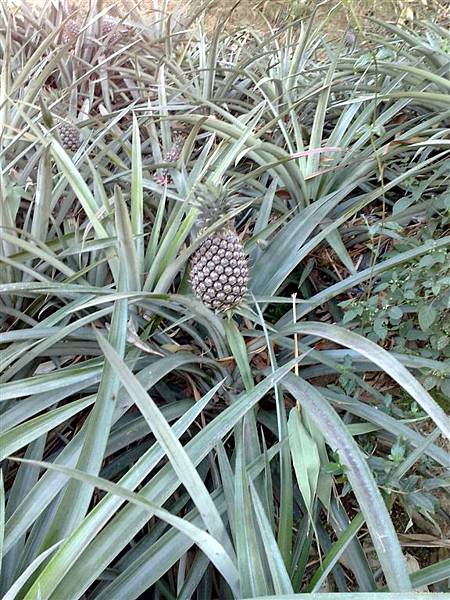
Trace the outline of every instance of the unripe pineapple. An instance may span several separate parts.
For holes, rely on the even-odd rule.
[[[61,36],[61,40],[63,44],[67,44],[71,46],[75,45],[76,41],[80,34],[81,28],[81,22],[77,19],[70,19],[65,25],[62,31]]]
[[[239,304],[247,292],[248,276],[248,264],[243,245],[240,240],[233,225],[229,222],[207,237],[193,256],[191,276],[192,286],[195,296],[207,306],[217,312],[227,310]],[[199,205],[201,210],[200,223],[203,230],[215,223],[229,212],[233,204],[223,190],[214,192],[209,187],[210,196],[201,198]]]
[[[64,149],[69,151],[76,152],[79,148],[81,144],[81,138],[79,130],[73,125],[65,121],[61,121],[57,127],[57,131],[60,142]]]
[[[101,35],[107,37],[110,43],[114,43],[118,41],[121,36],[121,32],[118,26],[118,21],[111,17],[106,17],[102,20],[101,27]]]
[[[164,162],[176,162],[180,158],[184,143],[184,136],[181,134],[179,134],[174,137],[173,143],[169,151],[164,154],[163,159]],[[162,168],[157,173],[154,178],[157,183],[161,185],[166,184],[170,182],[170,176],[168,168]]]

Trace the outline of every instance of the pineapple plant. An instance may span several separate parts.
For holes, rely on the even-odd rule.
[[[56,129],[60,142],[64,149],[72,152],[76,152],[80,146],[81,142],[81,138],[80,133],[77,127],[71,123],[67,121],[60,121],[58,124]]]
[[[239,304],[247,293],[248,277],[248,262],[243,245],[237,233],[233,223],[228,222],[206,237],[192,258],[191,281],[194,294],[199,300],[209,308],[217,312],[229,310]],[[200,212],[199,221],[200,233],[230,213],[237,204],[224,188],[215,189],[208,187],[201,195],[198,205]]]

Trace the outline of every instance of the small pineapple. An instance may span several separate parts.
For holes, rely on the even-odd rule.
[[[61,39],[62,43],[67,45],[74,46],[80,34],[81,28],[81,22],[77,19],[70,19],[65,25],[62,31],[61,35]]]
[[[164,162],[176,162],[180,158],[184,143],[184,136],[181,134],[179,134],[174,137],[173,143],[169,151],[164,154],[163,159]],[[164,185],[170,182],[170,176],[168,168],[161,168],[154,178],[157,184]]]
[[[233,225],[228,222],[222,227],[207,237],[192,257],[191,283],[195,296],[207,306],[217,312],[227,310],[239,304],[247,292],[248,276],[248,264],[244,248]],[[208,197],[204,193],[199,205],[201,213],[200,224],[202,230],[210,226],[229,213],[233,205],[233,200],[228,198],[224,189],[214,190],[208,188]]]
[[[81,144],[81,138],[79,130],[72,124],[65,121],[61,121],[57,127],[57,131],[60,142],[64,149],[69,151],[76,152]]]
[[[121,36],[121,32],[118,26],[118,21],[111,17],[106,17],[102,20],[101,27],[101,32],[102,36],[107,37],[110,43],[114,43],[118,41]]]

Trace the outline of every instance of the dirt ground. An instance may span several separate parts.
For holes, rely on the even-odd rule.
[[[330,25],[329,29],[339,34],[348,28],[355,27],[355,19],[364,20],[367,16],[393,23],[400,23],[411,25],[421,19],[437,19],[441,20],[448,16],[449,10],[447,0],[300,0],[224,0],[219,0],[212,4],[208,11],[209,16],[212,21],[230,15],[230,22],[238,24],[245,24],[262,25],[264,21],[263,15],[272,20],[279,14],[284,16],[290,11],[293,18],[307,17],[316,9],[318,17],[328,17]],[[192,5],[202,5],[202,0],[193,0]]]
[[[148,13],[158,13],[168,7],[168,11],[182,11],[187,18],[203,8],[207,11],[207,27],[213,28],[216,22],[227,18],[228,27],[251,25],[264,30],[268,27],[266,19],[273,23],[279,15],[285,16],[289,13],[292,18],[306,17],[316,11],[319,18],[328,16],[329,30],[339,34],[350,28],[356,28],[355,19],[363,20],[368,16],[394,23],[402,23],[410,25],[421,19],[445,20],[449,15],[449,0],[78,0],[73,4],[77,8],[86,8],[94,3],[99,8],[107,6],[115,6],[115,12],[124,15],[137,5],[139,10]],[[28,6],[32,4],[36,6],[43,5],[46,0],[8,0],[17,5]],[[63,4],[63,0],[52,0],[54,4]]]

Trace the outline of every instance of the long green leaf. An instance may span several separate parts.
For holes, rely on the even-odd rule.
[[[55,591],[56,597],[61,592],[70,597],[80,595],[133,537],[145,523],[142,513],[127,507],[120,512],[110,524],[106,525],[112,514],[119,507],[107,496],[87,517],[79,530],[70,536],[47,565],[45,572],[52,577],[47,579],[49,595]],[[198,464],[216,445],[243,417],[294,365],[296,361],[292,361],[262,381],[249,393],[243,394],[205,428],[185,447],[193,464]],[[179,480],[174,474],[171,465],[166,465],[158,476],[143,488],[143,493],[153,501],[164,502],[179,486]],[[123,480],[121,485],[137,485],[141,480],[138,476],[139,470],[132,470]]]
[[[107,360],[140,410],[161,446],[165,451],[178,477],[190,494],[192,499],[198,508],[205,524],[213,536],[227,551],[232,561],[234,557],[234,552],[221,518],[203,482],[180,442],[173,433],[169,425],[154,402],[136,378],[126,366],[108,342],[99,336],[98,341]]]
[[[67,405],[53,410],[25,422],[0,435],[0,446],[1,450],[0,457],[2,459],[21,448],[61,424],[65,422],[73,416],[79,413],[94,403],[95,398],[88,398],[74,401]]]
[[[13,585],[7,591],[2,600],[14,600],[18,597],[19,593],[24,586],[28,580],[39,567],[56,549],[62,542],[58,542],[58,543],[48,549],[37,557],[24,571],[15,581]]]
[[[2,569],[3,549],[4,543],[5,521],[5,495],[3,477],[3,472],[4,471],[0,470],[0,575]]]
[[[359,335],[338,326],[312,322],[294,325],[292,330],[301,333],[322,337],[333,341],[344,346],[351,348],[366,357],[372,362],[378,365],[411,395],[440,429],[445,436],[450,440],[450,420],[443,410],[410,372],[390,353],[369,340]]]
[[[118,577],[108,585],[104,586],[99,593],[98,600],[106,600],[112,597],[124,597],[131,600],[138,598],[146,592],[150,586],[161,580],[162,576],[172,568],[178,561],[184,557],[192,545],[191,541],[172,528],[160,537],[151,537],[155,541],[147,548],[144,543],[138,544],[126,554],[124,558],[119,559],[117,567],[123,569]],[[233,498],[230,505],[225,499],[225,495],[220,488],[211,493],[215,503],[221,513],[225,512],[227,506],[234,506]],[[249,477],[254,480],[265,466],[261,455],[257,460],[249,466]],[[184,517],[200,527],[202,521],[197,509],[195,508]],[[271,458],[276,457],[277,449],[276,445],[269,452]],[[186,581],[186,589],[189,585],[190,573]]]
[[[286,388],[298,401],[314,420],[322,432],[327,443],[334,450],[338,450],[342,463],[346,468],[346,473],[366,521],[380,562],[390,590],[399,591],[408,591],[412,589],[407,570],[405,560],[394,528],[388,513],[383,499],[371,472],[356,443],[345,427],[338,415],[329,405],[325,398],[312,386],[299,377],[289,374],[283,379],[283,384]]]
[[[247,391],[250,391],[254,386],[247,350],[244,339],[237,326],[233,320],[230,319],[225,322],[225,329],[227,340],[238,368]]]
[[[282,556],[273,533],[272,528],[254,484],[250,482],[251,495],[254,503],[254,509],[257,523],[259,527],[259,531],[265,551],[267,562],[272,578],[273,586],[276,593],[280,594],[293,592],[292,585]]]
[[[289,442],[291,450],[292,460],[297,479],[297,482],[308,512],[312,522],[313,518],[313,509],[316,495],[320,469],[320,459],[316,443],[303,425],[298,408],[293,408],[290,413],[288,422]]]
[[[128,214],[128,210],[120,188],[117,185],[114,190],[114,197],[115,217],[117,234],[119,246],[118,250],[122,269],[121,273],[126,279],[126,284],[121,291],[136,292],[140,290],[140,270],[138,257],[133,236],[133,228]]]
[[[286,595],[268,596],[263,596],[255,597],[254,600],[362,600],[360,592],[330,593],[318,593],[303,593]],[[382,596],[383,600],[450,600],[450,594],[445,593],[443,594],[439,593],[433,594],[428,593],[404,592],[396,593],[384,593]],[[380,594],[376,593],[364,592],[364,596],[363,600],[380,600]]]
[[[7,522],[5,536],[5,548],[8,550],[19,536],[25,533],[37,518],[59,492],[63,484],[61,476],[55,473],[47,472],[41,478]],[[137,376],[146,388],[151,388],[169,372],[192,362],[192,356],[187,353],[178,353],[177,355],[162,359],[139,372]],[[163,456],[163,451],[157,446],[152,446],[129,471],[123,479],[127,486],[137,486],[149,473]],[[217,390],[221,384],[214,387],[176,422],[173,429],[176,436],[180,436],[188,428]],[[86,431],[82,429],[61,452],[58,456],[58,462],[67,466],[75,466],[83,443]],[[125,391],[120,391],[118,398],[118,408],[113,419],[118,420],[127,410],[132,403]],[[104,521],[108,521],[109,509],[114,513],[118,506],[112,506],[105,502],[106,506],[101,506],[100,514]],[[94,509],[93,519],[94,523],[97,516]],[[89,401],[94,402],[96,396],[92,396]]]
[[[239,576],[233,563],[221,545],[211,536],[201,529],[161,508],[138,494],[130,491],[119,485],[81,471],[42,461],[26,461],[22,459],[15,458],[15,460],[32,464],[38,467],[55,470],[81,482],[85,486],[94,486],[102,490],[116,495],[132,503],[142,507],[159,518],[176,528],[193,540],[208,557],[222,574],[236,595],[239,595]],[[24,599],[30,600],[34,597],[34,589],[44,598],[41,588],[45,581],[41,576],[36,584],[32,587]]]
[[[105,361],[95,402],[94,407],[89,416],[85,440],[77,464],[77,468],[86,472],[95,474],[99,473],[107,443],[120,384],[119,377],[109,362]],[[44,541],[44,550],[66,536],[78,526],[87,512],[93,491],[92,487],[83,485],[79,480],[70,480],[53,522],[52,527]],[[123,356],[125,348],[127,321],[128,317],[128,304],[126,300],[120,300],[115,303],[109,336],[111,343],[116,347],[119,354]]]
[[[321,566],[317,569],[308,585],[308,591],[314,592],[320,589],[320,587],[332,569],[346,549],[365,521],[363,516],[360,512],[352,521],[345,531],[333,545],[332,547],[324,558]]]
[[[137,260],[140,275],[142,275],[144,270],[144,250],[143,227],[144,223],[143,204],[143,184],[141,144],[139,130],[139,126],[136,113],[133,114],[132,161],[131,199],[131,225],[133,237],[135,241]]]
[[[243,596],[250,598],[262,593],[267,593],[271,590],[270,583],[264,569],[258,546],[258,540],[254,521],[253,508],[250,495],[248,475],[245,466],[245,450],[241,439],[237,452],[235,478],[235,499],[234,514],[236,549]]]

